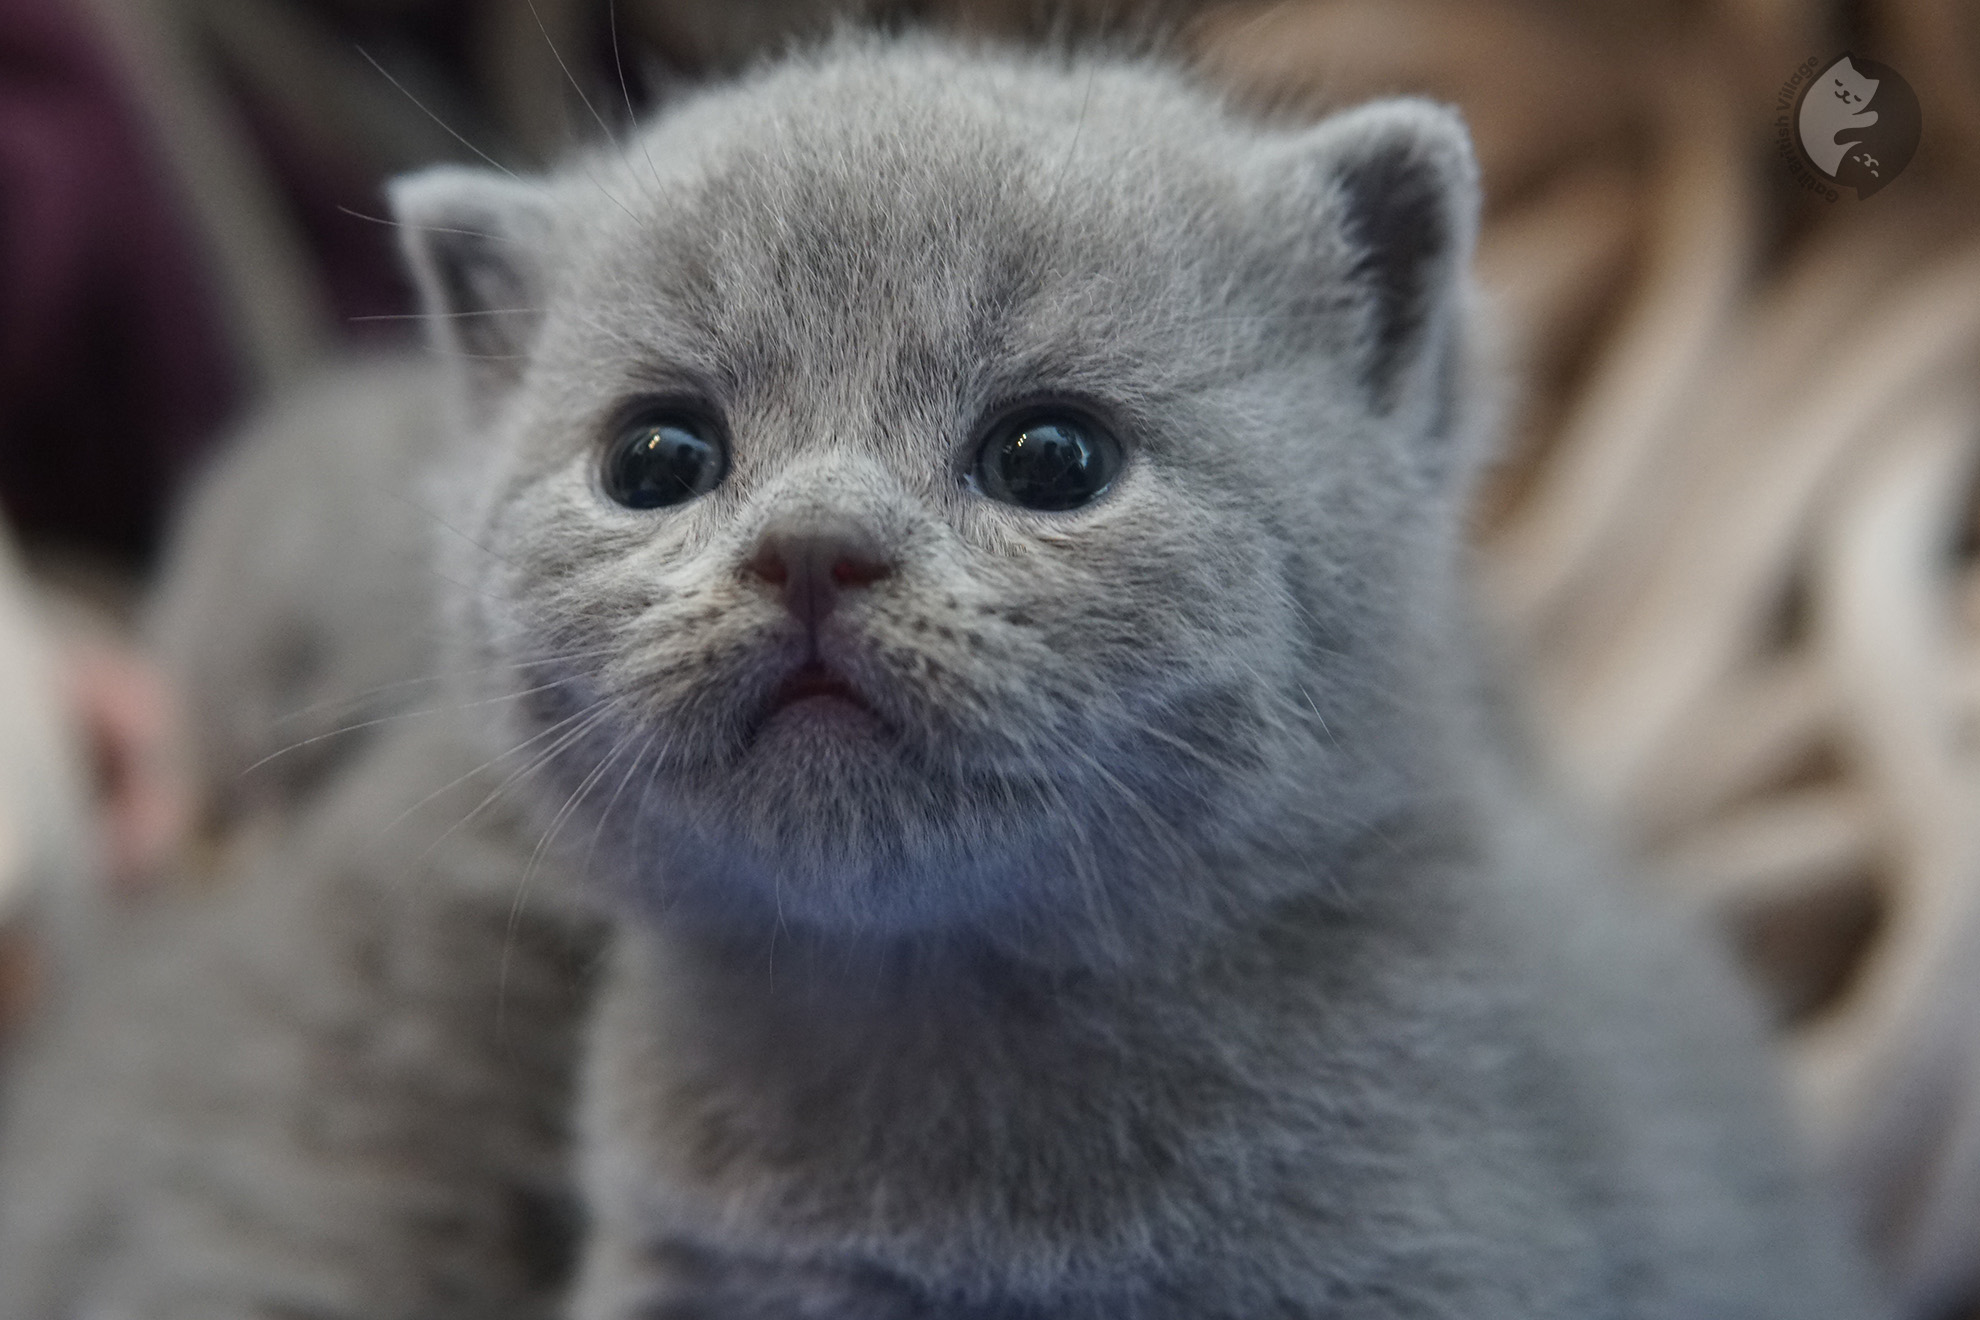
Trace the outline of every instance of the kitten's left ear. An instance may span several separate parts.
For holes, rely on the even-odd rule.
[[[540,323],[549,278],[548,257],[556,217],[549,185],[462,166],[439,166],[393,180],[388,189],[392,209],[399,224],[403,250],[428,316],[428,339],[438,351],[458,361],[469,389],[471,407],[479,408],[518,379]]]
[[[1381,412],[1394,412],[1412,399],[1431,400],[1431,425],[1450,402],[1435,396],[1454,389],[1466,274],[1476,235],[1480,202],[1477,166],[1466,127],[1456,111],[1426,100],[1402,98],[1371,103],[1331,117],[1279,148],[1273,168],[1295,179],[1303,212],[1323,222],[1333,258],[1330,280],[1344,280],[1364,322],[1356,336],[1360,375]]]

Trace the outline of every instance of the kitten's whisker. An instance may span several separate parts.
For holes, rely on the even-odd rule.
[[[520,308],[499,308],[433,312],[425,311],[407,313],[358,315],[345,318],[349,324],[380,322],[421,321],[456,319],[484,316],[542,314],[545,309],[524,307]]]
[[[527,888],[531,876],[542,860],[555,837],[582,800],[601,779],[635,735],[628,732],[617,739],[607,754],[579,783],[553,818],[533,851],[519,890],[516,902],[519,910],[522,891]]]
[[[530,660],[507,661],[456,669],[445,669],[379,685],[353,693],[322,699],[276,717],[270,722],[277,727],[332,709],[355,710],[377,697],[411,687],[443,683],[450,679],[517,670],[608,654],[618,649],[615,645],[607,645],[548,655]]]
[[[629,129],[637,123],[638,116],[632,104],[629,87],[621,56],[619,39],[616,24],[616,0],[607,0],[608,34],[614,71],[619,82],[628,117],[627,122]]]
[[[604,132],[615,153],[619,152],[617,139],[572,73],[554,42],[533,0],[525,0],[548,49],[585,108]],[[637,224],[639,219],[617,196],[604,186],[585,157],[580,154],[575,161],[601,194]]]
[[[450,587],[466,596],[474,596],[484,601],[500,606],[508,599],[498,591],[474,582],[465,582],[449,574],[442,572],[435,566],[429,564],[426,569],[436,581]]]
[[[620,83],[628,114],[628,131],[638,140],[657,191],[661,186],[661,180],[644,132],[640,130],[637,113],[633,106],[620,52],[619,38],[616,25],[616,0],[608,0],[608,30],[610,37],[613,63]]]
[[[239,776],[243,778],[280,757],[325,740],[398,721],[474,708],[517,699],[554,687],[556,683],[548,683],[517,692],[465,702],[444,704],[411,711],[395,712],[332,729],[294,742],[264,756],[243,769]]]
[[[628,762],[626,771],[595,825],[593,835],[584,857],[581,874],[588,877],[604,827],[635,772],[651,749],[654,738],[659,735],[657,730],[647,733],[638,753]]]
[[[533,181],[527,181],[471,142],[442,119],[416,97],[360,44],[354,48],[374,69],[430,119],[469,150],[498,171],[519,183],[529,182],[534,186]]]
[[[1095,870],[1097,854],[1085,824],[1083,814],[1074,809],[1057,783],[1049,779],[1038,781],[1049,794],[1056,808],[1056,818],[1069,824],[1077,837],[1079,846],[1072,854],[1072,864],[1080,883],[1078,889],[1082,904],[1089,905],[1096,901],[1094,893],[1102,887],[1097,881]]]
[[[455,788],[540,741],[553,735],[595,708],[587,707],[550,725],[505,751],[482,762],[468,771],[429,793],[407,808],[386,827],[388,831],[400,825],[423,807]]]
[[[631,741],[633,735],[629,733],[620,737],[605,758],[584,777],[556,814],[531,855],[510,907],[498,971],[497,990],[497,1030],[501,1030],[505,1012],[508,975],[515,939],[528,892],[538,868],[550,845],[568,818],[600,779],[619,754]]]
[[[619,145],[616,137],[573,74],[555,44],[534,0],[526,0],[531,15],[544,39],[547,47],[567,80],[586,109],[605,134],[608,142],[617,150]]]
[[[602,698],[564,721],[581,720],[538,757],[509,775],[458,821],[439,836],[421,853],[422,859],[454,833],[468,824],[491,805],[514,783],[543,766],[610,714],[610,699]]]
[[[1049,200],[1056,200],[1057,195],[1074,163],[1080,138],[1089,107],[1097,73],[1097,65],[1089,69],[1081,104],[1065,159],[1054,178],[1051,189],[1047,195]]]
[[[1297,685],[1301,695],[1325,734],[1337,749],[1342,747],[1340,740],[1333,732],[1307,688],[1303,683]]]
[[[673,736],[670,731],[658,752],[649,758],[648,772],[640,794],[640,799],[633,818],[632,831],[635,838],[639,836],[650,805],[651,794],[656,783],[659,771],[672,747]]]
[[[1173,824],[1142,795],[1109,770],[1099,758],[1073,743],[1067,742],[1060,750],[1072,752],[1080,762],[1111,786],[1125,803],[1137,812],[1150,825],[1153,836],[1169,845],[1174,856],[1181,856],[1183,851],[1177,845],[1177,835]]]
[[[638,216],[622,201],[605,186],[585,159],[580,157],[579,162],[584,173],[597,189],[636,225],[640,223]]]
[[[419,501],[379,481],[366,479],[365,484],[385,495],[400,502],[431,519],[442,528],[508,567],[518,568],[513,562],[454,526],[436,512]]]
[[[1207,769],[1227,774],[1235,768],[1230,762],[1220,760],[1201,748],[1145,719],[1130,715],[1124,711],[1117,714],[1123,725],[1163,743],[1180,752],[1198,761]]]
[[[454,234],[494,242],[506,243],[538,252],[546,251],[542,245],[528,242],[514,235],[492,233],[458,227],[415,223],[390,217],[378,217],[340,204],[335,208],[345,215],[375,224],[430,233]]]

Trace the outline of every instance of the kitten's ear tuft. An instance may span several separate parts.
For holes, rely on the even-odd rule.
[[[1478,172],[1467,129],[1456,111],[1426,100],[1403,98],[1375,102],[1329,118],[1306,133],[1297,145],[1306,162],[1299,175],[1322,190],[1317,200],[1345,251],[1346,278],[1360,290],[1368,318],[1361,374],[1382,410],[1392,410],[1411,392],[1447,388],[1465,278],[1475,239],[1479,206]]]
[[[459,360],[470,381],[481,387],[510,385],[518,378],[541,318],[548,281],[547,257],[554,226],[554,209],[547,186],[478,169],[443,165],[393,180],[387,189],[406,257],[427,315],[429,341],[441,352]]]

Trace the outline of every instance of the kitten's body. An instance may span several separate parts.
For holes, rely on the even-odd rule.
[[[1367,896],[1347,909],[1327,898],[1286,905],[1241,939],[1187,962],[1118,975],[1043,977],[987,958],[851,971],[837,951],[784,946],[714,954],[649,933],[631,933],[607,987],[590,1066],[587,1187],[600,1224],[581,1319],[674,1313],[734,1317],[1321,1317],[1834,1317],[1867,1315],[1848,1266],[1796,1208],[1768,1088],[1758,1082],[1731,983],[1652,915],[1616,906],[1552,843],[1415,835],[1393,844],[1377,839],[1339,877]],[[858,1262],[868,1269],[794,1269],[794,1262]]]
[[[408,729],[372,747],[319,788],[308,809],[209,891],[150,899],[126,913],[90,952],[88,969],[26,1048],[10,1092],[0,1215],[0,1314],[11,1320],[271,1320],[276,1316],[546,1320],[558,1314],[579,1216],[568,1180],[570,1109],[584,1005],[603,942],[597,920],[560,902],[557,870],[535,870],[528,908],[515,905],[537,836],[500,805],[459,825],[501,776],[465,781],[421,804],[422,797],[474,767],[461,743],[430,727]]]
[[[1129,63],[1062,66],[916,45],[840,47],[680,107],[630,146],[540,186],[439,171],[399,190],[417,272],[467,387],[441,582],[460,705],[365,755],[321,818],[258,863],[214,935],[230,959],[161,961],[215,1005],[179,1057],[135,1066],[189,1079],[169,1094],[125,1084],[153,1121],[154,1155],[69,1178],[61,1070],[95,1053],[85,1023],[55,1032],[13,1124],[0,1252],[64,1267],[24,1294],[0,1257],[6,1315],[65,1314],[53,1297],[95,1298],[91,1317],[541,1315],[550,1302],[518,1281],[488,1207],[554,1181],[569,1042],[588,1021],[574,1160],[590,1227],[568,1314],[580,1319],[1384,1317],[1857,1320],[1872,1313],[1851,1260],[1794,1174],[1747,1012],[1723,973],[1527,801],[1480,728],[1458,602],[1459,520],[1477,430],[1461,303],[1476,186],[1460,128],[1434,107],[1392,102],[1295,134],[1248,127],[1162,71]],[[1070,399],[1122,434],[1126,465],[1092,503],[1049,514],[995,501],[964,481],[999,410]],[[633,400],[686,393],[721,418],[732,451],[721,483],[674,508],[615,507],[598,460]],[[553,959],[524,949],[525,1068],[503,1062],[504,919],[512,910],[589,942],[583,901],[612,913],[614,951],[593,1009],[558,991]],[[521,815],[432,841],[458,802],[396,820],[422,794],[525,740],[548,756]],[[287,1066],[203,1067],[262,1039]],[[68,1218],[28,1249],[22,1204]],[[89,1012],[112,1018],[132,991],[111,973]],[[820,665],[842,695],[780,697]],[[547,864],[522,907],[513,886],[539,850]],[[106,1239],[83,1229],[106,1212],[138,1228]]]

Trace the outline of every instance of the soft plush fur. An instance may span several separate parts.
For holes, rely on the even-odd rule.
[[[1539,810],[1485,732],[1461,607],[1459,522],[1483,429],[1463,284],[1478,204],[1473,160],[1457,117],[1422,101],[1378,102],[1307,128],[1259,128],[1159,66],[847,41],[679,105],[632,141],[534,181],[447,168],[401,182],[393,201],[458,392],[437,579],[456,709],[368,753],[320,813],[194,925],[209,956],[158,944],[165,984],[195,985],[114,1090],[108,1141],[142,1125],[144,1159],[85,1160],[56,1063],[32,1071],[13,1130],[0,1275],[9,1315],[409,1317],[541,1314],[496,1206],[541,1203],[558,1150],[567,1041],[587,1021],[574,1157],[589,1227],[567,1312],[574,1320],[1367,1318],[1860,1320],[1874,1313],[1846,1249],[1795,1172],[1751,1017],[1716,960],[1634,899],[1615,862]],[[992,501],[964,479],[987,428],[1014,405],[1072,399],[1121,437],[1127,462],[1100,500],[1052,514]],[[732,439],[726,480],[684,505],[634,511],[601,492],[601,457],[631,401],[691,395]],[[542,759],[513,789],[521,815],[453,832],[408,805],[516,748]],[[578,904],[609,914],[614,948],[590,1008],[560,996],[546,950],[595,940]],[[807,662],[831,668],[860,700],[782,707],[777,692]],[[53,1039],[49,1060],[133,1053],[79,1043],[130,1004],[124,987]],[[523,1061],[505,1064],[503,1024],[521,1016]],[[828,576],[788,546],[827,546]]]
[[[221,818],[290,803],[388,729],[391,714],[445,702],[436,633],[437,585],[428,569],[433,535],[447,533],[433,506],[441,497],[421,484],[448,435],[445,400],[430,363],[395,355],[338,363],[250,418],[213,468],[202,474],[178,517],[148,621],[150,640],[185,700],[200,790]]]
[[[59,1001],[11,1082],[0,1199],[0,1314],[11,1320],[267,1320],[296,1317],[546,1320],[557,1313],[579,1218],[567,1176],[572,1087],[584,1004],[603,933],[530,867],[532,835],[500,806],[461,823],[494,783],[462,782],[420,804],[463,770],[455,744],[417,727],[378,745],[322,790],[291,834],[246,859],[223,887],[138,909],[102,938],[87,979]]]

